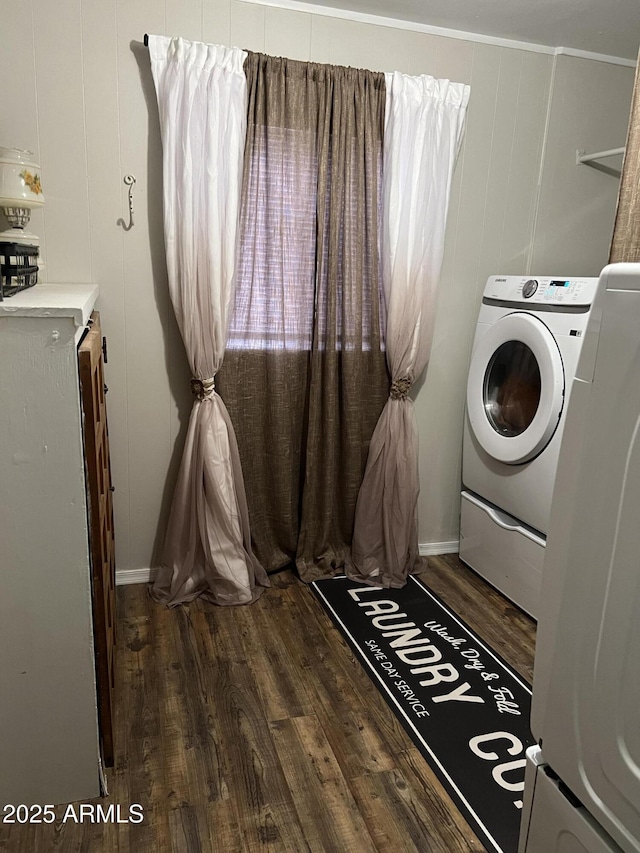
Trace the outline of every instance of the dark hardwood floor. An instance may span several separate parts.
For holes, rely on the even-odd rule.
[[[120,805],[121,821],[129,817],[129,805],[140,804],[145,812],[142,823],[56,823],[52,825],[0,827],[0,849],[18,853],[72,853],[76,851],[138,853],[242,853],[254,851],[364,853],[368,851],[438,853],[463,853],[483,849],[309,589],[289,571],[272,576],[272,586],[254,606],[221,609],[198,601],[169,611],[150,601],[145,586],[119,587],[115,712],[115,767],[108,772],[109,796],[95,803]],[[528,680],[532,675],[535,624],[452,556],[428,558],[424,578],[433,590]],[[60,819],[66,807],[55,809]]]

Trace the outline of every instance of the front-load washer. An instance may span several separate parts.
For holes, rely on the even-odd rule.
[[[460,558],[534,618],[537,614],[544,550],[567,396],[571,387],[599,278],[571,278],[564,276],[491,276],[486,283],[479,314],[468,377],[463,446]]]

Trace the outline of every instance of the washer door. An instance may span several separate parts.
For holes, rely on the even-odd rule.
[[[557,428],[564,400],[564,372],[560,351],[552,334],[543,322],[531,314],[523,312],[514,312],[503,317],[492,326],[482,338],[473,354],[467,386],[467,410],[472,431],[483,449],[496,460],[509,464],[523,464],[538,455],[548,444]]]

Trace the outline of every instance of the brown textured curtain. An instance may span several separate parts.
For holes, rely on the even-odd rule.
[[[250,53],[245,63],[249,101],[240,231],[240,258],[235,299],[224,364],[216,380],[234,423],[243,467],[255,554],[269,571],[294,562],[305,582],[342,571],[349,561],[356,501],[366,461],[370,438],[390,389],[383,344],[383,305],[379,256],[379,226],[385,93],[385,75],[349,68],[300,62]]]
[[[640,56],[636,73],[627,140],[620,185],[617,209],[609,261],[613,263],[618,262],[640,262]]]

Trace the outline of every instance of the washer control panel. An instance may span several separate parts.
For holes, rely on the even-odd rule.
[[[565,305],[590,305],[595,297],[598,281],[597,277],[572,278],[564,276],[491,276],[488,280],[483,294],[484,298],[494,299],[504,302]]]

